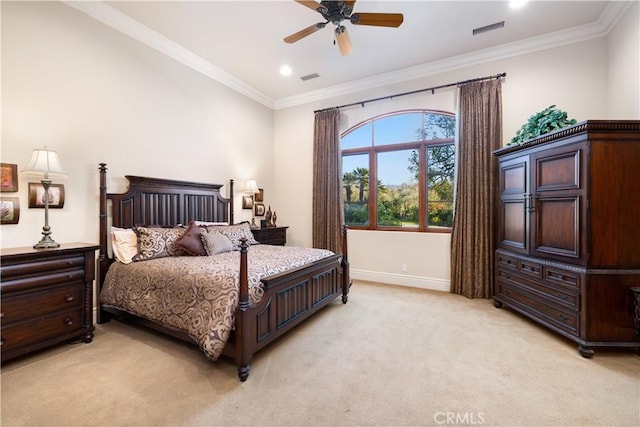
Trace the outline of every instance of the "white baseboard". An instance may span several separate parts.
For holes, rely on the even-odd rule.
[[[433,290],[448,292],[450,291],[450,281],[446,280],[406,275],[387,273],[359,270],[351,268],[350,271],[350,275],[352,279],[382,283],[419,288]]]

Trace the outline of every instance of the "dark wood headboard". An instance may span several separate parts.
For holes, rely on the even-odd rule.
[[[126,228],[138,226],[174,226],[180,224],[188,225],[190,221],[195,220],[210,222],[227,222],[233,225],[233,179],[229,183],[229,198],[223,197],[220,191],[222,184],[213,184],[126,175],[130,185],[125,193],[108,193],[106,186],[106,163],[100,163],[100,228],[100,258],[101,274],[105,273],[110,261],[107,256],[109,237],[108,220],[111,216],[111,226]],[[107,201],[111,200],[111,215],[109,215]]]

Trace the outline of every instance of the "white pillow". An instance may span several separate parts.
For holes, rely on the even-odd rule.
[[[115,227],[111,227],[112,246],[113,254],[117,261],[126,264],[131,263],[133,258],[138,253],[137,242],[137,237],[135,233],[132,229],[126,229]]]

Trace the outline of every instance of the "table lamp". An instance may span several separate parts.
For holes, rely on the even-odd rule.
[[[43,236],[41,240],[32,247],[37,248],[56,248],[61,245],[51,238],[51,229],[49,225],[48,215],[49,211],[49,190],[52,182],[50,176],[64,178],[66,175],[63,170],[57,153],[45,147],[41,149],[34,149],[31,159],[26,169],[22,171],[24,174],[39,177],[44,190],[44,198],[45,222],[42,233]]]

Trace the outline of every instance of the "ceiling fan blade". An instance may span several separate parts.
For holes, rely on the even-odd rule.
[[[293,43],[325,27],[326,23],[317,23],[303,29],[299,31],[284,38],[285,43]]]
[[[294,0],[298,3],[309,8],[314,10],[315,11],[319,11],[319,10],[322,6],[321,4],[315,1],[311,0]]]
[[[352,52],[352,47],[349,35],[345,26],[337,26],[335,32],[335,38],[342,56],[349,56]]]
[[[353,10],[354,5],[356,2],[356,0],[353,0],[349,1],[345,1],[349,6],[350,10]]]
[[[351,23],[357,25],[383,26],[386,27],[399,27],[403,21],[403,15],[399,13],[353,13],[350,18]]]

